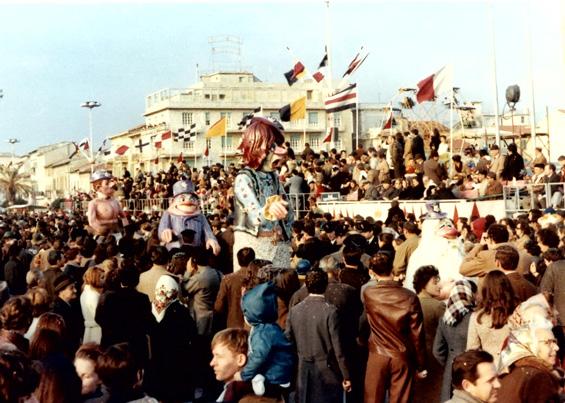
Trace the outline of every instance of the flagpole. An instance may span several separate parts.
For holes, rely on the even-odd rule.
[[[224,134],[224,139],[225,137],[224,144],[224,169],[227,169],[227,122],[227,118],[226,118]]]
[[[453,112],[454,96],[453,83],[451,83],[450,96],[450,155],[450,165],[449,163],[450,169],[450,173],[452,173],[453,166],[453,162],[452,158],[453,154]]]
[[[356,120],[355,131],[356,129],[355,138],[355,150],[352,151],[355,151],[358,149],[359,145],[359,91],[358,93],[359,86],[357,86],[356,108]]]
[[[327,63],[327,75],[326,82],[330,92],[334,91],[333,90],[333,82],[332,63],[331,40],[331,20],[330,5],[330,1],[326,0],[326,50],[328,58]]]
[[[530,122],[531,134],[532,152],[535,153],[536,141],[536,124],[534,89],[534,84],[532,62],[532,49],[531,40],[532,32],[531,21],[528,17],[530,14],[530,3],[528,0],[525,5],[525,14],[527,30],[526,35],[526,43],[528,62],[528,79],[530,86],[530,93],[531,97],[530,102]]]
[[[496,50],[495,39],[494,12],[493,7],[492,1],[490,4],[489,11],[491,30],[491,53],[492,65],[493,73],[492,71],[493,85],[494,96],[495,106],[495,142],[497,146],[500,146],[500,129],[499,106],[497,80]]]

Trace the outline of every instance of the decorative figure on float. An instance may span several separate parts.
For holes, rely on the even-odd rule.
[[[418,246],[409,259],[404,286],[413,291],[413,281],[414,275],[418,268],[425,265],[433,265],[438,269],[442,284],[447,287],[451,282],[459,279],[463,277],[459,272],[459,268],[465,255],[463,242],[458,233],[451,219],[447,218],[446,214],[440,211],[438,202],[429,202],[425,204],[428,211],[422,226],[421,238]]]
[[[243,247],[253,247],[257,259],[263,259],[271,261],[274,267],[290,267],[290,227],[294,218],[294,214],[282,185],[279,180],[277,169],[283,162],[286,157],[287,151],[283,146],[284,140],[283,128],[279,123],[265,118],[253,117],[244,132],[239,150],[243,153],[243,162],[244,168],[239,171],[235,179],[234,189],[235,193],[234,251],[234,271],[239,270],[236,254]]]
[[[212,249],[214,254],[218,255],[220,251],[220,246],[206,218],[200,211],[200,200],[198,196],[194,191],[194,187],[191,181],[187,180],[179,180],[173,186],[173,199],[169,208],[163,212],[158,229],[159,239],[163,242],[165,242],[168,249],[184,245],[188,245],[198,247],[204,246],[208,249]]]
[[[112,174],[104,170],[98,170],[93,173],[91,177],[91,183],[93,188],[96,193],[96,198],[90,201],[88,205],[87,217],[89,226],[87,227],[89,231],[96,236],[101,236],[114,235],[119,239],[121,236],[121,231],[120,224],[127,225],[126,217],[117,199],[113,197],[116,187],[116,183]]]

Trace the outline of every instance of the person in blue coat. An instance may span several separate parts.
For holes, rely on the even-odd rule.
[[[275,287],[271,281],[256,286],[244,294],[242,298],[242,309],[245,320],[251,327],[248,343],[248,352],[247,363],[240,373],[241,380],[251,383],[253,392],[257,395],[274,396],[283,394],[290,385],[295,359],[292,345],[286,338],[282,330],[277,323],[278,316],[277,309],[277,299]]]

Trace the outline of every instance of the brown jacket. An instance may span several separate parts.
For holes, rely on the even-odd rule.
[[[411,255],[417,248],[419,244],[420,238],[419,236],[410,236],[403,243],[399,245],[396,251],[393,264],[393,272],[395,276],[406,273],[407,266]]]
[[[496,249],[497,248],[503,245],[514,246],[509,243],[501,243],[496,245],[491,249],[484,250],[482,244],[476,244],[470,252],[465,257],[460,267],[460,274],[467,277],[472,277],[476,276],[481,277],[485,276],[487,273],[496,269],[495,259]],[[530,266],[533,260],[532,257],[525,253],[520,252],[520,259],[516,271],[524,275],[529,272]]]
[[[501,403],[537,402],[541,403],[552,402],[559,402],[559,380],[543,362],[535,357],[527,357],[519,360],[514,363],[510,373],[500,379],[501,387],[498,394],[498,402]]]
[[[243,281],[248,275],[248,267],[242,267],[239,271],[227,275],[221,280],[220,287],[214,306],[214,312],[220,317],[226,321],[226,327],[231,328],[244,328],[244,320],[241,308],[242,286]]]
[[[518,301],[520,303],[524,301],[537,294],[538,290],[536,286],[529,281],[521,274],[517,272],[507,274],[507,277],[510,282],[516,298]]]
[[[363,299],[368,322],[371,332],[369,339],[369,351],[378,354],[402,360],[411,364],[419,370],[423,370],[425,366],[425,344],[423,328],[423,316],[419,299],[415,293],[401,286],[397,281],[380,281],[373,287],[367,287],[363,293]],[[409,361],[416,359],[415,363]]]

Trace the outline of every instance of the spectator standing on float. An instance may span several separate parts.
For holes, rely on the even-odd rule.
[[[523,177],[522,171],[524,170],[524,161],[522,156],[518,153],[516,144],[512,143],[507,147],[508,153],[504,161],[504,167],[501,176],[503,180],[512,181],[514,178],[518,180],[522,179]]]
[[[499,145],[493,144],[490,149],[491,158],[491,162],[489,170],[496,174],[496,179],[498,180],[502,179],[502,174],[504,169],[506,157],[500,153]]]
[[[437,185],[441,183],[444,171],[438,162],[439,158],[437,151],[432,151],[430,154],[430,158],[423,163],[423,168],[424,176],[426,176],[431,180]]]
[[[425,369],[425,345],[424,334],[422,330],[423,322],[421,306],[416,294],[403,287],[392,279],[392,262],[387,254],[378,253],[370,259],[370,270],[375,274],[378,281],[375,286],[365,288],[362,296],[371,332],[369,339],[369,354],[365,379],[365,402],[383,402],[388,389],[389,403],[412,402],[412,390],[414,376],[425,377],[427,373]]]

